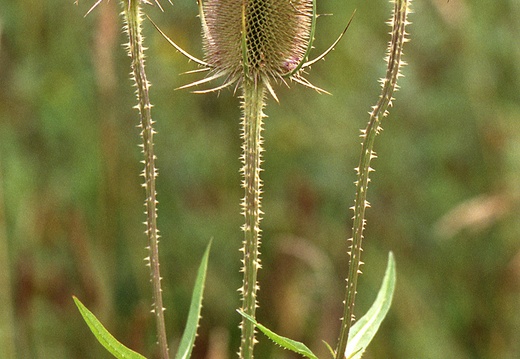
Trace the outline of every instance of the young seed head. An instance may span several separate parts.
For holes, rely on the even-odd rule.
[[[261,81],[268,84],[272,80],[278,80],[288,75],[306,60],[307,53],[311,42],[314,11],[312,0],[204,0],[201,5],[201,16],[204,42],[205,60],[214,71],[226,77],[230,83],[237,81],[241,81],[246,77],[256,82]]]
[[[285,82],[286,78],[322,93],[329,93],[313,85],[301,75],[304,70],[322,59],[333,50],[346,32],[353,18],[354,13],[343,31],[327,50],[313,60],[309,60],[309,54],[312,47],[316,25],[316,0],[198,0],[205,54],[205,60],[201,60],[191,55],[172,40],[150,19],[153,25],[174,48],[192,61],[203,67],[202,71],[211,71],[205,78],[180,87],[182,89],[205,84],[220,78],[225,78],[224,83],[211,89],[192,91],[197,94],[220,90],[234,84],[240,85],[244,80],[253,81],[255,85],[261,82],[276,100],[276,96],[271,85],[272,80]],[[197,70],[188,73],[201,72]]]

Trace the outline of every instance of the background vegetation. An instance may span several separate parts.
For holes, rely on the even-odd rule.
[[[413,3],[411,42],[405,49],[405,77],[376,147],[380,158],[374,162],[364,254],[364,275],[359,279],[358,316],[371,304],[381,280],[389,249],[396,254],[398,279],[393,307],[365,358],[518,358],[520,318],[520,41],[520,5],[517,0],[426,0]],[[137,114],[129,76],[129,60],[123,50],[119,1],[103,2],[90,16],[82,18],[92,4],[57,1],[0,0],[0,168],[1,340],[7,344],[12,334],[18,358],[103,358],[109,355],[96,343],[72,302],[71,295],[76,293],[122,342],[145,355],[153,352],[154,340],[148,270],[144,268],[143,200]],[[321,340],[336,341],[347,262],[346,253],[354,191],[353,182],[360,148],[358,135],[379,92],[377,80],[383,76],[390,6],[386,1],[320,1],[319,17],[315,53],[329,47],[354,9],[359,9],[344,42],[307,76],[312,83],[333,93],[330,97],[296,85],[277,88],[280,104],[270,100],[266,125],[263,268],[260,274],[259,320],[278,333],[306,342],[315,352],[327,355]],[[238,101],[228,89],[218,94],[198,95],[173,90],[201,76],[178,74],[196,68],[147,25],[148,65],[157,131],[159,217],[168,335],[177,339],[182,332],[197,265],[210,238],[214,237],[201,325],[194,358],[233,358],[238,347],[240,264],[240,153]],[[177,43],[201,58],[200,28],[195,1],[177,0],[163,12],[148,6],[147,11]],[[263,338],[257,348],[257,358],[291,358]]]

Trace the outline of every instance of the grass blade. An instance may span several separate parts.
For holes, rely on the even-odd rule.
[[[392,252],[390,252],[384,278],[376,299],[365,315],[354,324],[350,332],[347,348],[344,356],[349,359],[359,359],[377,332],[379,327],[389,310],[391,303],[395,287],[396,276],[395,265],[395,260]]]
[[[95,316],[95,315],[84,306],[79,299],[73,296],[74,301],[85,321],[100,344],[101,344],[114,356],[119,359],[146,359],[144,356],[128,348],[115,339]]]
[[[195,284],[192,296],[186,327],[180,342],[180,343],[175,359],[188,359],[191,355],[192,350],[194,346],[198,326],[199,322],[205,281],[211,244],[211,241],[207,246],[198,270]]]

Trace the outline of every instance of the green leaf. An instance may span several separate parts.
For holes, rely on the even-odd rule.
[[[285,349],[290,350],[303,356],[312,359],[318,359],[316,356],[307,346],[300,342],[278,335],[259,323],[253,318],[247,314],[240,310],[237,311],[248,320],[255,324],[255,326],[261,330],[264,334],[274,342],[279,345]]]
[[[392,252],[390,252],[384,278],[376,299],[371,307],[365,315],[355,323],[350,332],[347,348],[344,356],[349,359],[359,359],[377,332],[390,307],[395,287],[396,275],[395,264],[395,260]]]
[[[115,339],[95,316],[95,315],[84,306],[79,299],[73,296],[73,299],[80,312],[88,326],[99,342],[101,344],[114,356],[119,359],[146,359],[144,356],[128,348]]]
[[[333,350],[329,343],[323,340],[322,341],[325,345],[329,351],[329,354],[330,352],[332,358],[336,357],[335,356],[335,353],[334,348]]]
[[[179,347],[175,359],[186,359],[190,357],[195,342],[197,330],[199,322],[205,281],[208,263],[209,254],[211,245],[211,240],[206,249],[199,267],[193,292],[187,321],[185,330],[181,339]]]

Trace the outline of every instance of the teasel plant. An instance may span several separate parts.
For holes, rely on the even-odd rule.
[[[156,26],[163,35],[175,48],[202,68],[193,72],[208,71],[208,76],[180,88],[187,88],[205,84],[218,79],[223,79],[222,84],[205,90],[194,90],[195,94],[219,91],[228,87],[234,87],[234,91],[240,90],[242,117],[242,166],[241,170],[244,195],[241,205],[244,218],[243,232],[242,259],[243,284],[239,291],[242,297],[242,305],[239,311],[243,316],[241,324],[241,343],[239,353],[239,358],[253,358],[253,349],[256,342],[254,317],[256,313],[258,284],[257,273],[261,267],[260,246],[262,212],[261,207],[262,181],[260,177],[262,160],[264,110],[268,94],[278,101],[274,88],[275,84],[295,82],[320,92],[327,92],[310,83],[303,75],[304,71],[327,55],[337,44],[347,30],[348,25],[332,45],[322,54],[313,60],[309,60],[309,55],[313,45],[316,23],[316,2],[311,0],[251,0],[247,1],[225,0],[199,0],[199,16],[201,20],[205,55],[204,61],[194,57],[181,48]]]
[[[142,10],[142,4],[155,5],[162,9],[161,4],[157,0],[153,3],[146,0],[121,0],[123,9],[122,16],[124,24],[123,28],[128,38],[128,42],[125,47],[131,60],[131,78],[136,89],[137,103],[135,107],[138,111],[142,142],[140,146],[144,157],[142,161],[144,168],[141,175],[144,179],[143,187],[146,195],[145,203],[146,227],[147,246],[148,254],[145,258],[146,264],[150,270],[150,281],[152,286],[153,302],[151,311],[155,318],[159,359],[169,359],[169,352],[164,313],[165,309],[163,305],[159,259],[159,231],[157,227],[157,203],[156,180],[158,172],[155,164],[156,158],[154,147],[154,122],[151,117],[150,86],[145,69],[145,55],[144,38],[142,34],[142,27],[144,16]],[[196,281],[192,296],[186,327],[177,350],[176,359],[184,359],[190,357],[194,345],[202,303],[202,299],[211,241],[207,247],[197,273]],[[112,354],[118,358],[140,359],[145,357],[118,342],[93,314],[85,306],[75,295],[73,299],[85,321],[99,342]],[[100,4],[102,0],[97,0],[84,16],[86,16]]]
[[[253,358],[256,327],[276,343],[305,357],[317,359],[316,355],[302,343],[280,336],[256,321],[257,295],[258,288],[257,273],[260,268],[260,234],[262,181],[260,177],[263,147],[262,135],[266,97],[269,95],[278,101],[274,88],[276,84],[298,83],[322,93],[327,91],[313,85],[303,76],[307,70],[334,49],[350,25],[350,21],[340,35],[326,51],[313,60],[309,59],[315,36],[317,13],[315,0],[198,0],[205,54],[204,60],[196,59],[170,39],[152,22],[159,32],[180,52],[201,67],[193,73],[207,72],[204,78],[181,87],[190,88],[221,80],[221,84],[207,89],[195,89],[195,93],[215,92],[230,87],[236,92],[240,91],[242,115],[242,186],[244,190],[242,205],[244,239],[242,248],[243,256],[242,262],[243,284],[239,290],[242,297],[242,306],[238,311],[242,316],[239,358]],[[388,69],[382,84],[382,93],[370,116],[368,126],[362,133],[363,140],[359,166],[354,215],[353,233],[349,249],[350,259],[344,312],[338,343],[335,350],[326,344],[335,359],[360,358],[375,334],[389,309],[395,285],[395,265],[392,253],[390,255],[382,286],[374,303],[367,313],[352,326],[355,297],[360,265],[361,246],[365,224],[366,194],[371,169],[370,162],[376,155],[373,151],[374,139],[379,131],[382,118],[386,116],[400,73],[402,49],[406,39],[405,29],[410,0],[394,0],[394,13],[390,23],[392,30],[387,59]],[[144,74],[144,52],[140,32],[142,17],[139,5],[147,1],[126,0],[122,2],[132,13],[124,12],[130,43],[129,47],[137,89],[140,115],[149,114],[151,106],[147,99],[149,85]],[[190,356],[200,315],[203,285],[207,266],[209,245],[199,269],[186,329],[175,357],[186,358]],[[143,358],[117,342],[93,315],[75,298],[81,313],[100,342],[117,357]],[[148,167],[147,161],[155,160],[153,153],[147,152],[147,143],[153,143],[153,123],[150,117],[143,122],[143,151],[145,155],[145,187],[147,191],[147,204],[156,205],[154,186],[148,184],[147,174],[154,182],[156,174],[155,166]],[[167,345],[163,346],[159,338],[161,358],[168,358]],[[152,281],[155,277],[153,251],[150,257]],[[163,312],[163,308],[154,301],[154,313]],[[132,21],[136,23],[137,35],[133,42]],[[158,323],[159,337],[164,335]],[[147,230],[147,236],[158,231]],[[157,279],[160,294],[160,274]],[[135,45],[142,50],[132,51]],[[149,197],[153,188],[153,200]]]
[[[242,204],[242,212],[245,217],[242,266],[243,285],[239,290],[242,296],[242,307],[238,310],[242,316],[240,358],[253,358],[253,348],[256,342],[255,327],[259,329],[277,344],[310,358],[317,358],[304,344],[278,335],[256,321],[257,270],[261,268],[259,256],[262,212],[260,208],[262,182],[260,177],[263,147],[262,133],[266,95],[270,94],[278,102],[273,84],[295,82],[320,92],[327,92],[309,83],[303,76],[306,69],[323,58],[335,47],[350,25],[350,21],[338,38],[325,52],[313,60],[308,60],[315,36],[317,12],[315,0],[198,0],[205,54],[204,60],[197,59],[181,48],[154,24],[157,29],[176,49],[202,68],[192,72],[208,72],[205,78],[180,87],[188,88],[209,83],[218,79],[223,79],[222,83],[212,88],[192,91],[196,93],[205,93],[217,91],[230,87],[241,91],[242,125],[242,186],[245,192]],[[357,282],[361,264],[360,255],[365,224],[366,194],[371,170],[370,163],[375,156],[373,149],[375,137],[381,128],[380,124],[392,102],[402,64],[401,57],[406,37],[405,29],[410,0],[394,0],[393,16],[389,23],[392,28],[392,36],[388,49],[386,77],[381,80],[382,92],[377,103],[373,108],[367,128],[362,133],[362,151],[357,172],[356,193],[353,230],[349,251],[350,259],[343,319],[336,351],[327,345],[334,359],[359,358],[377,331],[389,308],[395,285],[395,263],[391,253],[381,289],[374,304],[364,317],[359,320],[351,331]]]

